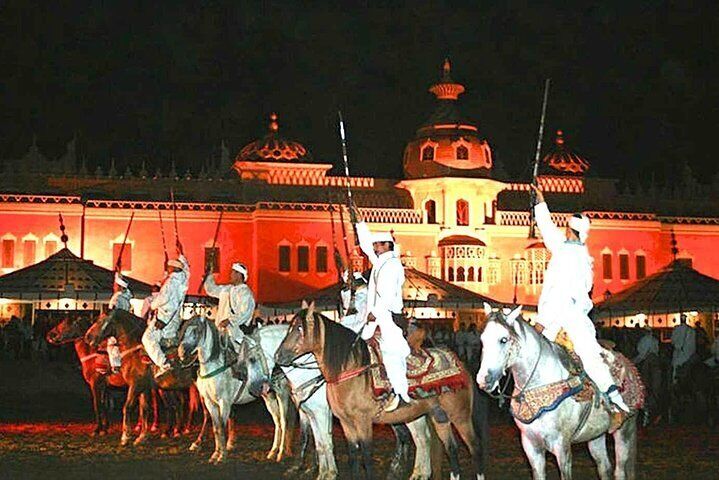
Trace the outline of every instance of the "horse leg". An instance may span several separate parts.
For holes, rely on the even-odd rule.
[[[301,408],[299,411],[300,441],[299,453],[293,465],[287,469],[287,473],[294,475],[304,471],[304,466],[308,445],[309,443],[311,426],[308,414]]]
[[[218,463],[220,458],[225,455],[225,431],[227,419],[222,418],[222,412],[219,404],[216,404],[209,400],[205,403],[212,420],[215,443],[215,449],[213,453],[209,458],[208,463]]]
[[[409,430],[414,441],[416,449],[414,465],[413,471],[409,480],[430,480],[432,472],[430,449],[431,433],[425,417],[421,417],[407,424]]]
[[[450,463],[450,480],[459,480],[460,476],[460,467],[458,457],[458,449],[456,441],[452,431],[451,425],[448,420],[439,419],[432,417],[430,417],[437,433],[443,444]]]
[[[177,405],[175,413],[175,422],[173,432],[173,438],[179,438],[181,435],[183,424],[184,418],[184,414],[186,409],[185,394],[183,391],[179,391],[176,393],[177,397]]]
[[[134,445],[139,445],[145,442],[149,434],[148,429],[148,397],[146,392],[142,392],[139,397],[139,401],[138,416],[142,423],[142,427],[141,432],[134,442]]]
[[[152,403],[153,418],[153,422],[151,426],[150,431],[154,433],[159,429],[159,410],[158,393],[159,395],[158,389],[152,389],[151,397]]]
[[[635,476],[635,472],[637,448],[637,417],[633,416],[626,419],[624,423],[613,435],[615,443],[615,480],[634,480]]]
[[[559,467],[561,480],[572,480],[572,456],[571,445],[569,441],[565,442],[560,441],[555,444],[551,450],[557,461]]]
[[[410,443],[412,439],[412,435],[407,425],[403,424],[392,424],[391,427],[395,435],[396,442],[395,445],[395,450],[391,461],[387,478],[403,478],[403,472],[406,466],[406,460],[409,454]]]
[[[227,433],[228,431],[227,438],[228,436],[227,443],[227,451],[234,451],[236,448],[237,423],[236,419],[233,419],[231,413],[228,417],[227,426]]]
[[[131,433],[130,420],[129,416],[132,409],[135,403],[137,396],[137,392],[135,384],[131,384],[128,389],[127,396],[126,400],[123,406],[123,429],[121,439],[121,446],[126,446],[129,442],[131,438]]]
[[[102,424],[102,415],[101,413],[103,409],[102,403],[103,399],[103,394],[102,390],[100,386],[100,379],[97,377],[91,379],[90,387],[93,400],[93,406],[96,424],[96,426],[91,435],[94,436],[99,434],[103,431]]]
[[[194,442],[190,445],[189,450],[192,451],[196,451],[200,449],[202,444],[203,438],[206,431],[209,416],[209,412],[205,405],[205,400],[201,398],[200,405],[202,409],[203,418],[201,427],[197,437]]]
[[[332,413],[326,401],[326,397],[324,395],[321,402],[315,402],[309,416],[310,424],[315,443],[315,447],[319,468],[317,480],[333,480],[337,478],[338,473],[333,450],[332,425]]]
[[[591,455],[596,464],[600,480],[611,480],[611,474],[612,470],[611,466],[611,462],[608,456],[606,445],[606,435],[602,435],[588,442],[588,448]]]
[[[192,384],[189,389],[189,401],[188,414],[186,418],[186,423],[184,429],[184,434],[190,434],[192,425],[195,415],[201,407],[201,401],[198,390],[194,384]]]
[[[433,415],[441,416],[443,413],[448,416],[451,423],[456,429],[469,451],[473,461],[475,477],[479,480],[484,479],[485,469],[485,456],[484,447],[486,443],[481,441],[479,437],[481,434],[487,435],[486,431],[482,431],[483,427],[482,423],[484,419],[477,422],[476,428],[480,430],[478,433],[475,429],[475,416],[481,416],[486,415],[486,411],[487,405],[481,400],[479,389],[475,389],[473,395],[469,395],[469,400],[459,393],[448,394],[447,399],[453,401],[442,401],[443,410],[433,412]],[[468,389],[467,394],[470,393]]]
[[[262,397],[273,420],[274,426],[274,435],[272,447],[270,451],[267,455],[268,460],[280,459],[281,455],[279,451],[280,441],[281,424],[279,403],[277,397],[274,393],[270,393]]]
[[[523,449],[531,467],[533,480],[546,480],[545,465],[546,467],[545,448],[541,445],[536,444],[527,436],[523,434],[521,436],[521,441]]]

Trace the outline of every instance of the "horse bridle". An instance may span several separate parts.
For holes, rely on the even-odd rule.
[[[540,341],[540,346],[537,358],[529,376],[523,386],[519,389],[519,393],[510,395],[506,393],[510,380],[509,375],[500,390],[498,394],[487,393],[492,398],[499,400],[500,406],[507,400],[515,400],[521,402],[528,387],[536,372],[542,357],[544,342]],[[519,349],[517,342],[514,338],[513,341],[512,348]],[[515,384],[515,390],[517,390],[517,386]],[[513,352],[509,351],[511,355]],[[505,376],[506,374],[506,368],[505,370]]]

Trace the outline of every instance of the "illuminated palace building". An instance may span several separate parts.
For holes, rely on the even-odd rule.
[[[219,161],[205,163],[198,171],[178,172],[173,165],[162,171],[117,171],[114,165],[90,171],[77,159],[72,141],[62,159],[46,160],[34,142],[22,158],[4,160],[0,188],[1,273],[5,274],[43,260],[62,248],[57,215],[61,212],[69,235],[69,250],[103,267],[113,268],[131,213],[135,213],[121,264],[126,275],[151,283],[161,278],[164,256],[160,217],[168,246],[175,244],[170,188],[175,192],[179,233],[192,268],[190,293],[197,293],[220,211],[224,212],[217,244],[221,279],[227,279],[231,262],[241,260],[249,266],[249,283],[262,303],[290,301],[337,281],[333,255],[333,222],[338,244],[342,245],[339,213],[329,213],[346,198],[344,177],[329,175],[333,163],[317,161],[306,146],[286,138],[277,115],[271,115],[267,135],[242,147],[233,161],[224,143]],[[465,288],[508,303],[536,304],[549,254],[540,239],[528,239],[528,184],[503,178],[494,171],[492,149],[476,123],[462,117],[456,105],[465,88],[451,78],[447,61],[441,79],[428,90],[436,96],[436,108],[404,148],[402,179],[351,177],[351,187],[362,214],[372,229],[392,231],[400,247],[405,265]],[[677,183],[669,187],[619,190],[619,180],[589,176],[590,164],[567,145],[558,131],[550,152],[543,157],[539,179],[557,223],[562,226],[573,211],[586,211],[593,222],[588,246],[595,261],[595,301],[624,288],[670,263],[674,255],[691,261],[693,268],[707,275],[719,278],[717,195],[680,172]],[[354,252],[352,260],[358,266],[363,258]],[[673,238],[679,251],[671,252]]]

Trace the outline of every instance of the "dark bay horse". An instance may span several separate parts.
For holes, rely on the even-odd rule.
[[[160,388],[164,390],[188,390],[193,384],[196,372],[195,368],[176,369],[157,380],[154,377],[152,366],[143,360],[144,352],[141,341],[146,324],[144,320],[124,310],[114,309],[104,316],[100,316],[85,334],[85,339],[91,345],[96,346],[112,335],[116,338],[123,356],[121,371],[122,376],[128,384],[127,398],[123,407],[123,428],[121,440],[121,445],[127,445],[131,438],[130,413],[139,399],[139,409],[142,420],[142,428],[134,444],[143,443],[148,437],[148,398],[153,388]],[[200,442],[205,426],[205,421],[198,438]]]
[[[102,362],[102,354],[97,352],[97,348],[92,346],[85,341],[84,336],[91,323],[89,317],[68,318],[62,321],[46,334],[46,340],[53,345],[61,345],[73,342],[75,351],[81,364],[82,374],[91,391],[96,424],[93,435],[103,435],[107,433],[109,426],[107,415],[106,390],[108,385],[116,387],[126,387],[127,384],[121,374],[113,374],[109,375],[98,372],[98,367],[109,368],[107,362]]]
[[[429,415],[450,459],[451,479],[458,479],[460,473],[457,444],[452,433],[452,425],[456,428],[471,453],[477,480],[484,478],[488,432],[486,401],[483,401],[468,372],[464,371],[467,380],[465,388],[443,393],[435,397],[414,400],[408,405],[391,412],[384,412],[382,402],[375,399],[372,388],[370,357],[367,344],[357,340],[354,332],[314,311],[314,303],[302,310],[295,315],[288,332],[275,355],[276,363],[282,366],[291,365],[294,359],[307,353],[315,354],[321,372],[327,381],[327,397],[331,409],[340,421],[349,445],[350,461],[353,478],[360,478],[363,465],[366,478],[373,478],[372,451],[372,423],[394,424],[410,422],[422,416]]]

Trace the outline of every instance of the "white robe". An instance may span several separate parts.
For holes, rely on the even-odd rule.
[[[643,336],[642,336],[637,345],[637,355],[632,362],[636,365],[640,363],[644,360],[651,354],[659,355],[659,343],[658,339],[654,337],[651,333],[647,333]]]
[[[538,305],[538,321],[544,328],[543,333],[550,341],[554,341],[560,329],[564,329],[572,342],[576,353],[581,359],[586,373],[604,393],[615,384],[608,367],[601,357],[602,350],[597,341],[595,327],[588,315],[593,306],[589,293],[593,283],[592,259],[585,245],[577,241],[567,241],[565,236],[553,222],[546,203],[542,202],[534,207],[536,221],[546,247],[551,253],[551,258],[544,275],[544,282]]]
[[[119,309],[132,312],[132,309],[130,301],[132,298],[132,293],[128,288],[124,288],[113,293],[108,305],[110,309]],[[114,368],[120,368],[122,359],[120,349],[117,343],[117,339],[113,336],[108,338],[106,345],[110,365]]]
[[[189,265],[184,255],[180,255],[179,260],[183,266],[182,270],[173,272],[166,276],[157,295],[151,303],[151,308],[157,311],[157,317],[149,321],[146,329],[142,337],[142,343],[148,355],[157,366],[164,367],[170,367],[160,345],[161,339],[175,339],[181,322],[181,311],[189,283]],[[165,325],[164,329],[159,329],[155,326],[157,321],[162,321]]]
[[[410,348],[400,327],[396,325],[392,319],[392,313],[401,313],[403,308],[402,287],[405,279],[403,266],[395,251],[386,252],[378,256],[374,253],[370,232],[365,222],[361,222],[356,225],[360,247],[373,265],[367,290],[367,301],[364,318],[372,312],[376,320],[367,323],[362,331],[362,338],[366,340],[372,337],[379,326],[381,332],[380,347],[386,372],[396,394],[400,395],[405,401],[409,401],[408,393],[408,384],[406,374],[406,359],[410,352]]]
[[[672,330],[671,341],[673,347],[672,362],[672,366],[675,368],[680,366],[687,362],[696,352],[696,332],[693,328],[686,324],[679,324]]]
[[[342,325],[356,333],[362,329],[365,323],[366,316],[367,292],[367,288],[364,284],[355,289],[355,308],[357,313],[343,316],[340,321]],[[351,293],[349,289],[345,289],[340,292],[343,309],[346,312],[349,307],[351,297]]]
[[[208,275],[205,281],[204,286],[207,294],[219,300],[215,322],[218,327],[225,320],[230,320],[226,330],[230,336],[236,343],[240,343],[244,339],[244,334],[240,327],[249,325],[253,319],[253,315],[255,308],[255,300],[251,289],[244,283],[236,285],[232,284],[228,284],[218,285],[215,281],[213,275]]]

